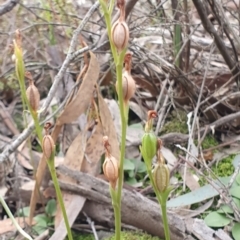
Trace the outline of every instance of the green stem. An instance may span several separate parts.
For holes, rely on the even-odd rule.
[[[167,202],[165,198],[163,196],[162,200],[161,209],[162,213],[162,217],[164,226],[165,239],[168,240],[170,240],[170,235],[168,223],[167,212],[166,202]]]
[[[63,199],[60,187],[59,186],[59,185],[56,173],[54,161],[54,154],[55,156],[54,152],[49,160],[47,160],[47,161],[50,172],[54,185],[57,196],[58,201],[60,205],[60,209],[61,208],[64,220],[68,235],[68,239],[70,240],[74,240],[73,239],[70,226],[68,220],[67,214],[65,208]]]
[[[118,239],[117,236],[121,233],[118,233],[117,230],[120,232],[121,230],[121,203],[122,189],[124,177],[124,172],[123,168],[125,153],[126,138],[127,124],[127,115],[128,111],[125,110],[128,109],[124,107],[123,96],[123,92],[121,91],[122,87],[122,73],[123,59],[125,54],[124,50],[119,56],[119,61],[116,67],[117,79],[118,85],[118,89],[120,89],[120,91],[118,91],[119,104],[121,119],[121,126],[122,124],[121,133],[121,143],[120,156],[119,175],[117,193],[117,198],[118,212],[115,216],[115,221],[117,220],[118,221],[118,225],[120,225],[120,229],[116,229],[116,240],[120,240],[120,235]]]
[[[29,240],[33,240],[30,235],[29,235],[23,230],[14,217],[11,212],[2,196],[0,194],[0,201],[7,214],[12,221],[14,225],[21,235],[25,238]]]
[[[111,0],[109,4],[109,12],[108,10],[110,17],[112,15],[114,4],[115,1],[113,0]]]
[[[121,238],[121,209],[119,205],[119,203],[117,197],[117,193],[110,185],[110,191],[112,200],[112,204],[114,209],[115,227],[115,240],[120,240]],[[119,220],[120,218],[120,222]]]
[[[168,223],[167,214],[167,209],[166,205],[168,197],[168,196],[170,192],[168,189],[165,192],[161,193],[160,193],[156,187],[153,177],[153,175],[151,169],[148,165],[147,163],[152,162],[148,160],[146,161],[144,158],[145,162],[146,166],[147,166],[147,170],[151,184],[152,185],[157,198],[158,202],[161,207],[162,214],[162,218],[164,227],[165,240],[170,240],[170,235]]]
[[[153,177],[152,170],[151,172],[151,167],[148,166],[148,163],[152,161],[147,160],[149,161],[146,161],[144,158],[145,163],[147,167],[147,172],[152,186],[156,195],[158,201],[160,205],[162,204],[162,200],[161,196],[158,191],[155,184]]]
[[[40,125],[37,112],[32,111],[30,106],[29,105],[30,112],[32,116],[34,122],[36,133],[41,144],[43,138],[42,131],[42,129]]]
[[[116,50],[112,42],[111,35],[111,14],[108,10],[107,6],[104,0],[99,0],[100,3],[102,7],[104,14],[105,21],[107,29],[107,31],[109,38],[110,46],[111,50],[114,60],[115,65],[117,65],[118,55]],[[111,8],[113,8],[114,0],[111,0],[110,5]],[[112,9],[109,10],[112,11]]]
[[[111,50],[116,68],[116,72],[118,85],[118,89],[120,89],[118,92],[118,96],[122,127],[121,136],[120,162],[119,171],[119,175],[117,191],[116,193],[112,194],[115,219],[115,240],[120,240],[121,228],[121,204],[122,188],[124,177],[124,173],[123,168],[125,153],[126,138],[127,124],[127,118],[128,112],[124,105],[122,87],[122,74],[123,62],[126,50],[126,49],[119,54],[119,56],[115,47],[112,42],[111,35],[111,15],[114,3],[114,0],[110,0],[109,11],[104,0],[99,0],[103,10],[108,33]]]
[[[16,65],[16,72],[20,87],[23,105],[26,104],[30,112],[34,122],[35,126],[36,133],[40,142],[42,142],[43,137],[42,133],[42,129],[38,118],[38,113],[34,111],[33,111],[27,98],[26,92],[25,81],[25,76],[24,78],[25,70],[24,63],[21,52],[15,47],[16,57],[17,58]],[[66,212],[62,196],[61,191],[59,186],[55,169],[54,160],[54,154],[52,154],[52,156],[50,160],[48,160],[48,165],[51,175],[55,188],[57,195],[58,200],[62,211],[65,223],[67,229],[68,235],[69,240],[73,239]]]

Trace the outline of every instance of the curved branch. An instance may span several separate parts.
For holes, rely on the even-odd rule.
[[[238,65],[234,62],[223,41],[212,24],[209,19],[202,3],[200,0],[193,0],[193,2],[195,6],[203,25],[204,29],[212,36],[217,47],[219,51],[223,57],[225,61],[233,75],[234,75],[238,74],[239,70]],[[238,86],[237,77],[236,79],[237,84]]]
[[[6,14],[6,13],[11,11],[20,1],[21,0],[10,0],[0,5],[0,16]]]

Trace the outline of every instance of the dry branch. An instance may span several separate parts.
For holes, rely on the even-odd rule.
[[[74,179],[80,183],[79,185],[71,184],[64,182],[60,182],[61,188],[68,191],[73,192],[87,198],[83,211],[89,217],[95,221],[112,228],[114,227],[114,217],[109,190],[109,184],[101,179],[95,177],[82,172],[71,170],[63,166],[59,166],[58,172]],[[155,236],[158,236],[164,238],[163,226],[158,204],[154,202],[137,192],[128,190],[124,188],[123,190],[122,207],[122,220],[123,226],[130,226],[147,232]],[[195,239],[193,236],[197,237],[197,239],[205,240],[207,231],[209,239],[215,239],[214,236],[218,236],[218,239],[223,240],[231,239],[223,230],[213,230],[206,226],[203,220],[189,218],[185,220],[181,219],[176,213],[168,211],[168,216],[171,235],[171,240],[190,240]]]
[[[206,10],[204,7],[204,6],[200,0],[193,0],[193,2],[196,8],[201,19],[203,25],[206,31],[213,37],[217,47],[219,51],[223,57],[225,61],[233,75],[237,75],[239,71],[238,65],[235,63],[231,57],[231,55],[227,49],[222,39],[219,35],[212,23],[209,19],[207,15]]]
[[[58,170],[60,173],[68,176],[74,179],[82,184],[81,187],[64,183],[61,183],[61,186],[67,190],[72,190],[79,193],[83,196],[89,199],[94,202],[91,207],[87,209],[87,215],[94,220],[93,215],[98,218],[97,220],[102,222],[107,220],[108,223],[113,226],[114,220],[113,212],[111,204],[111,199],[109,193],[109,184],[101,179],[98,179],[90,175],[83,173],[84,172],[73,171],[61,165]],[[133,226],[143,230],[153,235],[157,236],[164,237],[164,232],[159,206],[158,204],[150,200],[139,193],[129,191],[123,188],[122,207],[122,223]],[[173,212],[169,212],[168,215],[169,223],[171,234],[171,240],[183,240],[186,236],[186,229],[184,221]],[[108,209],[102,213],[98,211],[94,211],[93,208],[102,209]],[[108,216],[106,219],[106,213]],[[102,206],[97,206],[100,204]],[[82,187],[85,186],[86,188]]]
[[[0,16],[6,14],[6,13],[11,11],[20,1],[21,0],[10,0],[0,5]]]

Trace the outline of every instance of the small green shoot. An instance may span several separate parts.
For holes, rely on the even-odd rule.
[[[123,168],[125,173],[125,182],[126,182],[130,185],[139,187],[143,185],[143,181],[145,176],[147,172],[147,169],[145,163],[141,161],[133,159],[124,159],[124,164]]]
[[[34,220],[36,223],[32,228],[34,232],[38,235],[39,235],[46,230],[53,227],[54,223],[54,218],[56,213],[57,205],[56,200],[54,199],[50,199],[52,200],[49,200],[45,208],[45,209],[44,213],[36,215],[34,218]],[[30,211],[29,207],[25,207],[19,210],[19,216],[25,217],[29,217]]]

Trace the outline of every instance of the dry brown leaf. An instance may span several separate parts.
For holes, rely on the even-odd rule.
[[[84,156],[84,154],[87,142],[87,129],[84,131],[79,133],[70,146],[66,154],[63,165],[67,166],[68,168],[81,171],[80,170]],[[71,213],[69,207],[74,200],[74,198],[76,199],[74,194],[70,194],[63,192],[62,191],[63,195],[64,203],[68,217],[73,214],[77,216],[79,212],[77,206],[75,206],[75,211]],[[58,207],[57,212],[55,218],[55,229],[57,228],[62,220],[62,215],[61,210],[58,205]],[[75,181],[70,178],[66,178],[68,177],[61,175],[60,174],[59,179],[65,181],[69,183],[76,183]],[[51,239],[59,239],[54,237],[58,233],[54,233]],[[79,206],[81,205],[79,201]],[[62,235],[64,235],[63,232]]]
[[[33,165],[36,163],[34,162],[33,164],[29,164],[31,163],[26,159],[31,157],[28,156],[30,155],[29,152],[29,148],[25,147],[21,152],[20,151],[17,158],[21,166],[28,170],[34,170]]]
[[[0,187],[0,197],[4,197],[8,191],[8,188],[4,186],[5,187]]]
[[[2,101],[0,103],[0,114],[1,118],[6,126],[14,135],[18,135],[19,134],[19,130],[17,129],[16,125],[13,120],[11,116],[8,111],[4,105]]]
[[[1,220],[0,223],[0,235],[2,234],[6,234],[8,232],[15,231],[16,229],[16,228],[13,224],[11,219],[7,218],[8,219]],[[20,218],[15,218],[15,219],[22,228],[27,225],[29,225],[29,220],[28,218],[18,217]],[[33,225],[36,223],[34,222],[31,224]]]
[[[64,201],[65,199],[64,203],[67,204],[66,209],[68,220],[70,227],[71,227],[76,219],[76,218],[83,207],[85,203],[86,200],[87,199],[79,195],[68,194],[67,203],[65,197]],[[53,234],[49,239],[50,240],[64,240],[67,234],[67,232],[65,224],[63,220],[62,218],[62,220],[55,230]]]
[[[78,170],[80,171],[86,147],[87,139],[87,129],[85,129],[85,131],[80,132],[74,140],[70,146],[66,154],[63,164],[64,165],[71,169]],[[75,182],[71,179],[63,179],[66,177],[64,176],[59,176],[61,180],[66,180],[70,181],[70,182],[74,183]]]
[[[84,77],[83,81],[79,90],[75,97],[66,107],[63,113],[58,117],[56,125],[52,135],[53,135],[55,139],[60,131],[62,125],[74,121],[78,117],[85,111],[92,102],[94,87],[97,81],[99,74],[99,65],[96,58],[94,54],[90,52],[91,57],[88,69]],[[90,145],[95,154],[97,149],[94,144],[90,144],[92,140],[90,139],[97,139],[102,138],[102,132],[100,135],[98,130],[95,131],[93,131],[91,136],[87,141],[87,132],[82,132],[78,135],[70,146],[68,150],[64,161],[64,165],[71,169],[79,169],[79,171],[85,168],[87,172],[93,173],[92,169],[96,166],[94,157],[93,165],[83,165],[83,160],[85,154],[89,153],[86,147],[87,142],[89,147]],[[72,225],[82,208],[86,200],[86,199],[80,196],[68,193],[64,193],[63,196],[66,210],[70,226]],[[55,219],[55,227],[56,231],[51,238],[52,240],[56,239],[57,240],[63,239],[66,235],[66,230],[65,225],[62,218],[62,214],[58,206],[57,213]],[[74,181],[64,176],[60,176],[60,179],[74,184]],[[96,125],[101,128],[100,124]],[[94,137],[99,135],[101,137]]]
[[[163,155],[163,156],[167,161],[169,169],[172,170],[175,165],[176,165],[178,161],[177,159],[171,150],[163,146],[162,145],[161,151]]]
[[[73,122],[74,121],[86,110],[91,102],[92,97],[99,74],[100,69],[99,66],[96,56],[91,52],[90,53],[91,58],[88,69],[83,79],[83,81],[76,95],[72,101],[68,104],[62,113],[58,118],[57,121],[57,125],[60,125]]]
[[[103,98],[98,88],[98,99],[99,113],[103,129],[103,135],[107,135],[109,139],[109,141],[111,145],[111,153],[115,158],[119,160],[120,158],[120,153],[119,144],[116,131],[112,117],[108,107]]]
[[[200,188],[200,184],[199,183],[197,179],[196,181],[196,174],[194,177],[194,174],[190,172],[190,171],[187,167],[185,182],[186,182],[186,186],[192,191],[196,190],[196,189]],[[182,166],[179,170],[179,172],[182,178],[184,179],[184,166]]]
[[[55,142],[61,130],[62,126],[66,123],[70,123],[82,114],[88,107],[91,102],[92,96],[94,90],[94,86],[97,81],[99,74],[99,65],[95,55],[90,51],[90,56],[91,56],[88,68],[86,73],[83,79],[83,81],[76,95],[63,111],[57,120],[55,127],[51,135],[52,135],[54,142]],[[35,210],[36,204],[38,197],[38,190],[41,185],[46,168],[47,162],[46,164],[46,160],[43,155],[37,168],[36,179],[36,184],[34,190],[32,194],[30,205],[30,223],[33,218],[33,215]]]
[[[93,128],[91,136],[87,139],[87,132],[80,132],[73,142],[70,146],[66,155],[64,163],[67,167],[75,170],[78,169],[93,175],[96,175],[98,167],[98,163],[104,151],[102,143],[102,136],[103,138],[102,130],[102,126],[100,120],[94,128]],[[63,194],[64,202],[70,224],[71,226],[80,212],[85,203],[86,199],[78,195],[68,193],[64,192]],[[51,240],[58,240],[63,239],[67,232],[66,231],[65,224],[62,218],[62,214],[59,206],[57,212],[55,219],[55,233],[52,235]],[[69,183],[75,183],[75,181],[64,176],[60,176],[59,178]]]
[[[40,187],[44,176],[47,163],[47,161],[43,154],[42,157],[38,166],[36,174],[35,184],[34,189],[31,196],[30,205],[30,211],[29,215],[30,223],[32,223],[33,218],[35,210],[36,204],[39,198]]]
[[[24,147],[22,151],[19,153],[17,158],[21,166],[25,168],[30,171],[30,170],[34,170],[34,166],[37,166],[42,156],[42,154],[36,151],[31,150],[30,151],[28,147]],[[63,163],[63,157],[55,157],[55,165],[56,167]],[[30,162],[27,160],[30,159]],[[36,167],[35,168],[36,170]]]
[[[102,143],[103,133],[102,125],[100,121],[99,121],[95,127],[95,129],[93,129],[91,137],[88,139],[85,154],[84,160],[82,164],[81,171],[82,171],[95,176],[100,173],[97,171],[99,170],[99,166],[98,164],[101,157],[104,152],[104,148]]]

